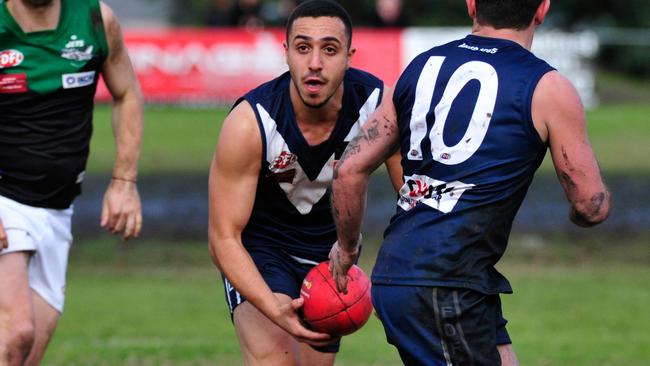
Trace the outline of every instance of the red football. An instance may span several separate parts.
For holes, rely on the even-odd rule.
[[[304,300],[303,311],[303,318],[312,330],[338,336],[350,334],[362,327],[368,321],[373,309],[370,290],[371,283],[363,271],[356,265],[352,266],[348,273],[347,295],[337,291],[335,282],[328,269],[328,260],[317,265],[308,273],[303,281],[301,289],[301,296]]]

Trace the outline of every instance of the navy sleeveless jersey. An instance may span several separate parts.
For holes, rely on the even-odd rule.
[[[381,100],[384,84],[372,75],[356,69],[350,69],[345,73],[342,109],[335,127],[327,140],[315,146],[308,145],[297,124],[289,93],[291,79],[288,72],[273,80],[251,91],[238,101],[245,100],[254,108],[261,133],[263,145],[262,163],[253,210],[249,221],[242,234],[243,242],[246,248],[270,247],[282,250],[293,256],[314,261],[325,261],[331,247],[336,240],[335,226],[331,214],[330,189],[335,161],[339,158],[348,143],[358,132],[370,114],[374,111]]]
[[[512,291],[508,281],[493,267],[505,251],[513,219],[545,154],[546,147],[534,127],[531,115],[532,95],[540,78],[553,68],[516,43],[506,40],[469,35],[465,38],[429,50],[416,57],[403,73],[396,85],[393,100],[396,108],[405,185],[400,189],[397,211],[387,229],[372,276],[374,283],[387,284],[468,288],[487,294]]]

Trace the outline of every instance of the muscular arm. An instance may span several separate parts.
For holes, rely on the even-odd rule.
[[[101,2],[101,11],[109,47],[109,53],[103,67],[102,74],[107,87],[113,97],[113,130],[116,142],[116,158],[113,169],[113,177],[106,192],[103,203],[101,224],[113,233],[124,231],[123,235],[126,240],[132,236],[138,236],[141,229],[142,220],[140,199],[135,182],[137,178],[137,170],[143,127],[143,101],[138,81],[132,67],[123,39],[119,24],[112,10]]]
[[[385,165],[391,182],[396,192],[398,192],[404,184],[403,171],[401,164],[401,153],[399,147],[398,147],[393,154],[392,153],[386,161],[385,160]]]
[[[575,89],[566,78],[557,72],[549,72],[540,81],[533,96],[532,113],[535,125],[542,139],[548,142],[557,175],[571,205],[570,218],[577,225],[585,227],[596,225],[607,218],[610,207],[610,194],[602,179],[599,167],[587,137],[585,116],[583,107]]]
[[[253,305],[272,321],[301,341],[316,342],[328,339],[327,335],[311,332],[302,326],[294,310],[302,304],[302,299],[296,299],[290,304],[282,304],[274,295],[262,277],[242,243],[241,234],[251,215],[254,203],[256,188],[261,166],[262,144],[259,130],[252,107],[246,102],[241,102],[229,115],[224,122],[210,169],[209,180],[209,247],[213,261],[238,291]]]
[[[330,269],[337,282],[340,291],[345,291],[347,283],[347,271],[357,258],[361,224],[364,216],[369,175],[396,150],[398,135],[396,115],[392,100],[392,90],[385,94],[380,107],[371,115],[361,131],[349,144],[335,169],[332,187],[332,210],[337,229],[338,242],[334,246],[330,255],[331,262]]]

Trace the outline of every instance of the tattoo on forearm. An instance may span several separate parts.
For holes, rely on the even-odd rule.
[[[352,156],[357,154],[361,151],[360,140],[363,138],[361,134],[354,137],[350,142],[346,148],[342,155],[338,161],[334,170],[334,179],[338,178],[338,168],[346,161],[349,156]]]
[[[367,127],[361,130],[358,135],[353,138],[348,145],[339,160],[334,171],[334,179],[338,178],[338,167],[342,165],[346,161],[348,157],[359,154],[362,150],[361,144],[362,140],[371,143],[381,138],[383,132],[387,136],[391,136],[395,131],[396,127],[394,127],[395,123],[385,116],[383,116],[384,123],[382,127],[380,119],[374,118],[366,122]]]
[[[380,135],[378,126],[379,122],[378,120],[374,119],[369,123],[371,124],[368,129],[367,131],[366,140],[370,142],[371,142],[377,139]]]

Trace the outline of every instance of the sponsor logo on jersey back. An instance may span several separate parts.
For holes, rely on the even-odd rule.
[[[19,74],[4,74],[0,75],[0,93],[21,93],[27,91],[27,85],[26,74],[23,73]]]
[[[18,50],[9,49],[0,51],[0,69],[6,68],[13,67],[20,65],[24,59],[24,55]]]
[[[474,184],[466,184],[460,181],[446,182],[434,179],[424,175],[413,175],[404,177],[405,182],[399,192],[400,196],[397,203],[403,210],[407,211],[422,203],[444,213],[450,213],[456,205],[461,196],[465,191],[474,187]]]
[[[62,85],[64,89],[78,88],[94,84],[95,78],[95,71],[87,71],[89,72],[71,73],[62,75]]]

